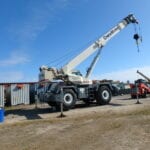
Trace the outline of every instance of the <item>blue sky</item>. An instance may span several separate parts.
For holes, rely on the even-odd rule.
[[[110,29],[130,13],[132,13],[139,19],[143,41],[140,47],[140,51],[138,54],[135,42],[133,39],[134,29],[132,24],[127,27],[116,36],[108,42],[108,44],[104,47],[99,60],[90,79],[111,79],[123,81],[131,80],[132,81],[140,77],[136,73],[137,68],[138,69],[150,77],[150,53],[149,49],[150,21],[149,17],[150,1],[146,0],[139,1],[135,0],[130,1],[126,0],[69,0],[0,0],[0,17],[1,15],[0,24],[0,49],[1,53],[0,58],[0,82],[13,82],[34,81],[38,80],[39,67],[42,65],[54,66],[59,68],[66,64],[71,59],[85,49],[91,43]],[[93,57],[92,56],[84,62],[77,68],[84,74]]]

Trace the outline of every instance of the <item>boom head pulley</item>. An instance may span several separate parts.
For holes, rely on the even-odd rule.
[[[123,19],[125,20],[129,23],[134,23],[138,24],[139,22],[138,21],[133,14],[129,14],[126,18]]]

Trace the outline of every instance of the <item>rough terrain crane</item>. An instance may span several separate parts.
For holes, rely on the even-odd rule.
[[[110,39],[111,39],[118,33],[126,27],[131,23],[135,24],[139,24],[135,17],[131,14],[130,14],[122,20],[115,26],[111,29],[82,52],[77,56],[60,69],[57,69],[53,67],[41,67],[40,70],[39,81],[41,81],[47,76],[50,81],[54,80],[55,78],[55,82],[50,82],[47,87],[45,91],[38,94],[40,101],[45,102],[52,106],[59,107],[60,102],[63,101],[63,103],[64,109],[68,109],[73,108],[77,100],[83,100],[83,101],[88,103],[92,101],[96,100],[97,104],[101,105],[102,104],[107,104],[110,102],[111,98],[111,85],[108,83],[103,83],[97,82],[93,83],[88,77],[89,77],[91,73],[93,68],[98,60],[100,53],[102,49]],[[74,70],[75,68],[96,51],[98,51],[90,66],[87,71],[87,73],[85,77],[82,76],[80,72]],[[63,81],[59,82],[58,81],[59,79]]]

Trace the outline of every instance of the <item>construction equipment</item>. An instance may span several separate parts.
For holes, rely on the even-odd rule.
[[[137,69],[137,73],[139,74],[147,80],[140,79],[136,80],[134,84],[130,84],[131,90],[131,98],[136,98],[138,96],[139,97],[146,98],[148,93],[149,95],[150,93],[150,79],[145,75],[139,71]]]
[[[43,66],[40,68],[39,81],[41,82],[46,79],[44,78],[47,77],[51,81],[47,87],[45,91],[38,94],[40,101],[45,102],[52,106],[59,107],[60,102],[63,101],[63,103],[64,109],[68,109],[73,108],[77,100],[82,100],[87,103],[96,100],[97,104],[107,104],[110,102],[111,98],[111,92],[112,88],[110,84],[108,83],[92,82],[89,78],[95,65],[99,58],[100,53],[102,49],[110,39],[111,39],[118,33],[125,28],[128,24],[132,23],[134,24],[138,24],[138,22],[134,16],[132,15],[134,14],[130,14],[122,20],[115,26],[92,44],[77,56],[69,62],[66,65],[59,69],[53,67],[49,67]],[[74,70],[75,68],[96,51],[98,51],[91,64],[87,71],[87,73],[84,78],[79,71]],[[62,95],[62,92],[59,91],[64,91]],[[55,82],[51,82],[54,80],[55,80]]]

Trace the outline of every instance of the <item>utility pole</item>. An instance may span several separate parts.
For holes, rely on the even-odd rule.
[[[138,94],[139,90],[138,87],[138,83],[136,83],[136,94],[137,102],[134,104],[142,104],[139,100],[139,95]]]

